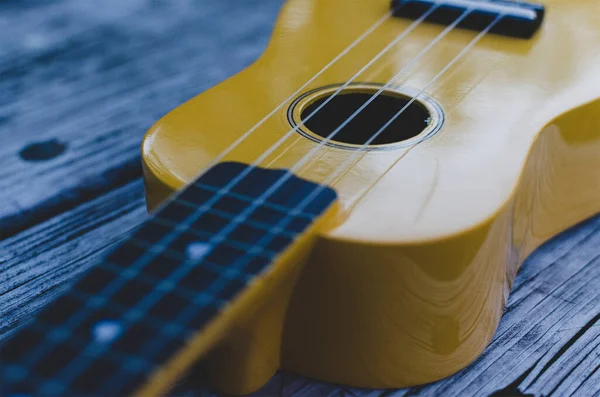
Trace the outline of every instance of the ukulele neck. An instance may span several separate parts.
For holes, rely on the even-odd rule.
[[[3,352],[3,388],[9,395],[121,395],[131,393],[156,395],[171,385],[197,359],[220,340],[237,316],[260,304],[268,296],[267,292],[294,272],[307,253],[320,225],[333,211],[336,193],[330,188],[297,178],[286,171],[261,169],[237,163],[221,163],[212,168],[160,209],[138,230],[100,264],[89,271],[63,296],[47,308],[5,345]]]

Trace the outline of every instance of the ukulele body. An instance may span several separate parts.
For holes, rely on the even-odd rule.
[[[544,0],[548,12],[542,28],[530,41],[488,34],[423,93],[441,108],[440,129],[434,134],[359,153],[356,161],[333,185],[340,199],[335,225],[321,229],[316,243],[304,253],[305,262],[271,290],[265,303],[239,315],[205,359],[208,375],[218,389],[232,393],[245,393],[259,388],[280,368],[324,381],[374,388],[401,387],[434,381],[455,373],[477,358],[494,336],[518,268],[533,250],[560,232],[600,211],[600,5],[596,0]],[[172,111],[150,129],[142,146],[148,205],[151,210],[171,194],[187,184],[233,142],[286,100],[285,104],[223,159],[250,164],[292,128],[290,106],[302,94],[347,81],[412,23],[395,17],[387,20],[292,99],[285,100],[390,10],[389,0],[287,0],[266,51],[252,66]],[[423,23],[357,78],[347,92],[363,90],[371,84],[385,84],[443,30],[442,26]],[[419,93],[473,38],[476,32],[458,29],[451,32],[395,81],[393,86]],[[296,175],[322,184],[351,157],[357,155],[357,148],[325,145]],[[289,169],[319,144],[314,139],[295,133],[259,165],[264,167]]]

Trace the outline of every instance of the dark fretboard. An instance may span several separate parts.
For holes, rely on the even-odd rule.
[[[65,294],[48,307],[2,346],[2,396],[81,395],[113,396],[126,394],[143,385],[159,367],[183,348],[186,340],[199,332],[256,277],[268,271],[275,258],[287,249],[297,237],[332,204],[336,197],[334,190],[295,177],[284,171],[255,168],[236,163],[222,163],[212,168],[157,213],[99,265],[91,269]]]

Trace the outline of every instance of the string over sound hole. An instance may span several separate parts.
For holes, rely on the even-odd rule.
[[[441,109],[435,102],[425,96],[413,97],[408,90],[388,89],[379,92],[379,86],[374,84],[350,85],[339,93],[336,86],[316,90],[308,93],[297,99],[290,109],[289,115],[290,121],[302,135],[312,140],[332,146],[357,149],[366,146],[379,149],[413,144],[429,137],[441,127],[443,116]]]

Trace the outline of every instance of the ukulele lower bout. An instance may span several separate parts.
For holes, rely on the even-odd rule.
[[[528,40],[497,34],[478,35],[481,30],[447,29],[449,25],[421,24],[405,18],[389,18],[379,23],[389,9],[389,1],[334,0],[323,1],[287,0],[266,53],[247,69],[174,110],[150,129],[144,141],[143,158],[149,208],[195,179],[196,174],[227,150],[224,160],[252,164],[258,158],[262,167],[287,169],[308,180],[332,186],[338,195],[339,209],[336,226],[319,231],[296,281],[265,300],[252,317],[240,319],[201,362],[218,390],[238,394],[256,390],[280,367],[311,378],[359,387],[392,388],[432,382],[459,371],[479,356],[494,335],[518,267],[535,248],[561,231],[600,211],[600,86],[597,68],[600,63],[593,32],[600,35],[600,14],[596,0],[544,0],[548,11],[543,26]],[[389,84],[414,101],[417,128],[402,128],[400,139],[369,142],[368,150],[361,150],[360,140],[374,136],[357,132],[321,145],[336,126],[330,119],[307,121],[311,106],[346,83],[339,97]],[[378,120],[364,127],[377,132],[386,120]],[[291,301],[284,311],[279,305],[288,292]],[[231,145],[250,130],[243,143],[231,149]],[[296,167],[309,152],[312,160]],[[273,337],[272,324],[283,324]],[[352,43],[375,25],[357,45]],[[320,75],[320,70],[334,59],[338,59]],[[425,109],[430,116],[422,118],[417,111]]]

